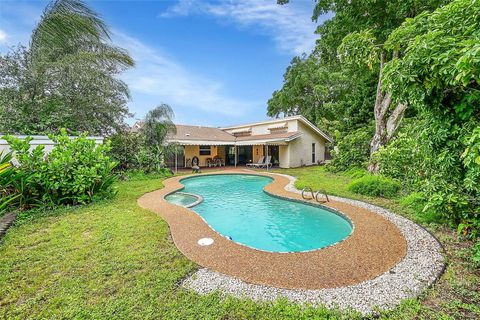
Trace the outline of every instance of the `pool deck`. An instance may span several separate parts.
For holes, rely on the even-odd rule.
[[[220,273],[254,284],[290,289],[320,289],[350,286],[379,276],[387,272],[403,259],[407,252],[407,243],[405,238],[397,227],[386,218],[366,208],[339,201],[331,201],[324,205],[341,212],[351,220],[355,227],[354,232],[346,239],[335,245],[313,251],[296,253],[277,253],[262,251],[247,247],[229,240],[210,228],[201,217],[189,209],[167,202],[163,196],[183,188],[180,180],[191,175],[171,177],[163,181],[164,188],[146,194],[138,200],[140,206],[157,213],[169,223],[173,240],[178,249],[188,258],[202,266]],[[298,201],[306,201],[297,193],[285,190],[290,181],[288,177],[280,175],[243,169],[235,169],[206,173],[209,174],[250,174],[268,176],[275,179],[263,189],[273,195]],[[198,240],[207,237],[214,239],[214,243],[209,246],[201,246],[197,244]]]

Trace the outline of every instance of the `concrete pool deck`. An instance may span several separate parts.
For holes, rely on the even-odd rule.
[[[157,213],[169,223],[173,240],[178,249],[187,257],[201,266],[250,284],[297,290],[315,290],[351,286],[380,276],[386,273],[406,257],[407,251],[407,240],[400,230],[388,219],[367,208],[350,203],[334,200],[323,205],[339,211],[348,217],[355,226],[354,232],[342,242],[332,246],[308,252],[290,253],[278,253],[262,251],[247,247],[229,240],[210,228],[199,215],[189,209],[167,202],[163,196],[184,188],[180,181],[190,175],[173,177],[163,181],[164,188],[146,194],[138,200],[140,206]],[[292,182],[288,176],[242,169],[208,173],[208,175],[217,174],[249,174],[273,177],[274,180],[264,188],[265,192],[280,197],[298,201],[305,201],[298,193],[287,190]],[[198,240],[207,237],[215,240],[211,246],[201,246],[197,244]]]

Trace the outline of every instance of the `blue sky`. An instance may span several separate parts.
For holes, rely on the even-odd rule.
[[[176,123],[220,126],[262,120],[266,119],[267,102],[273,91],[281,87],[284,72],[293,56],[312,51],[316,37],[313,33],[317,24],[311,21],[314,0],[293,0],[286,6],[278,6],[275,0],[201,0],[113,1],[97,1],[86,2],[103,17],[111,29],[114,43],[128,50],[137,63],[136,67],[120,76],[129,84],[132,96],[129,106],[130,111],[135,113],[135,118],[142,118],[148,110],[161,103],[167,103],[173,107]],[[14,44],[28,44],[30,34],[48,1],[20,1],[0,0],[0,53],[5,54]],[[127,121],[132,124],[134,118]]]

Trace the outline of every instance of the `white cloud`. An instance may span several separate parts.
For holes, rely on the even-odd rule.
[[[160,17],[166,18],[170,17],[181,16],[185,16],[189,14],[195,6],[196,7],[199,3],[195,0],[179,0],[175,5],[171,6],[164,12],[160,14]]]
[[[294,1],[286,5],[278,5],[276,0],[220,0],[214,3],[192,0],[179,0],[176,4],[170,7],[164,12],[160,14],[160,17],[165,17],[186,16],[190,14],[207,14],[220,18],[229,20],[243,27],[251,27],[268,34],[272,37],[282,51],[298,55],[305,52],[309,52],[314,48],[316,36],[314,32],[316,28],[316,24],[311,21],[312,9],[309,2]]]
[[[0,43],[2,43],[6,42],[7,38],[7,33],[4,31],[0,29]]]
[[[152,103],[143,108],[151,108],[160,103],[166,103],[171,105],[177,114],[205,114],[237,117],[241,116],[255,105],[253,102],[243,101],[227,96],[222,83],[204,76],[193,73],[185,67],[164,54],[125,34],[118,32],[114,32],[114,43],[128,50],[136,62],[136,67],[126,72],[122,77],[128,84],[133,93],[133,97],[135,103],[132,107],[132,111],[141,112],[140,117],[148,110],[138,110],[139,105],[135,101],[137,92],[144,103]],[[150,98],[145,101],[145,96]]]

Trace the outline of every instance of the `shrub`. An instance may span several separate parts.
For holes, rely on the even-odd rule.
[[[349,190],[359,194],[371,196],[377,196],[389,198],[393,197],[397,195],[400,188],[400,184],[392,179],[383,176],[375,175],[367,175],[355,180],[348,185],[347,188]]]
[[[135,170],[142,170],[145,174],[154,173],[162,174],[166,166],[165,159],[174,154],[176,146],[172,144],[165,145],[163,144],[151,144],[147,143],[143,132],[137,133],[122,132],[114,135],[109,139],[111,143],[111,149],[108,154],[114,159],[119,162],[118,170],[126,171]]]
[[[428,199],[423,193],[419,192],[413,192],[405,197],[401,199],[400,203],[403,207],[411,209],[420,220],[427,223],[436,222],[434,223],[444,222],[444,218],[441,213],[428,207]]]
[[[109,152],[110,156],[119,163],[117,169],[122,170],[137,169],[139,166],[137,159],[137,156],[143,143],[144,143],[144,139],[140,133],[120,132],[113,135],[109,138],[111,148]]]
[[[353,131],[344,137],[338,139],[338,143],[334,149],[332,164],[328,167],[334,171],[344,171],[352,167],[365,167],[369,159],[369,144],[374,131],[368,126],[367,128],[361,128]]]
[[[356,167],[351,167],[351,168],[345,171],[344,174],[346,176],[353,179],[357,179],[362,177],[368,174],[368,172],[364,169]]]
[[[472,259],[474,263],[477,268],[480,267],[480,241],[477,241],[475,245],[473,246],[472,251]]]
[[[405,125],[393,140],[387,145],[383,147],[373,155],[373,161],[377,161],[380,169],[379,173],[385,176],[401,181],[404,188],[413,191],[418,189],[417,186],[421,185],[421,181],[425,179],[424,168],[422,168],[422,163],[427,157],[418,143],[418,134],[414,130],[418,130],[417,123],[413,122]]]
[[[19,195],[15,193],[13,186],[16,178],[14,172],[13,168],[10,162],[12,158],[12,152],[6,153],[0,152],[0,216],[9,206],[9,205],[18,199]]]
[[[117,164],[106,155],[110,147],[106,144],[97,146],[94,140],[88,139],[85,134],[73,139],[67,136],[65,129],[58,135],[49,137],[56,143],[47,157],[44,152],[44,146],[40,145],[30,151],[32,138],[28,136],[24,141],[9,135],[5,137],[14,153],[19,166],[13,169],[16,177],[12,185],[15,194],[19,195],[19,201],[15,204],[22,208],[43,205],[69,205],[84,204],[99,199],[110,197],[115,193],[113,186],[116,177],[112,172]]]

